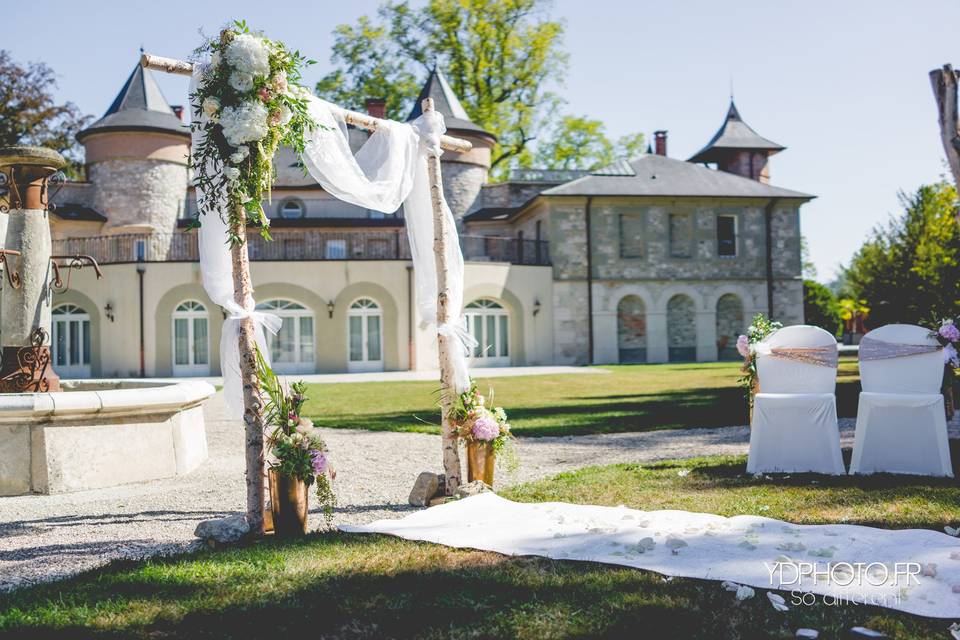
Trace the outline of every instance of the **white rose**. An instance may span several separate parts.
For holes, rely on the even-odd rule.
[[[238,180],[240,176],[240,170],[234,167],[228,167],[224,169],[224,174],[227,179],[232,182]]]
[[[221,56],[219,52],[214,52],[211,57],[211,62],[210,60],[211,67],[216,67],[220,65],[221,60]]]
[[[231,74],[229,78],[229,84],[237,91],[243,93],[247,92],[253,89],[254,83],[254,76],[251,74],[238,71]]]
[[[248,142],[258,141],[267,135],[268,131],[267,121],[268,113],[267,107],[258,100],[249,100],[235,107],[225,107],[221,114],[220,122],[225,138],[231,146],[238,147]]]
[[[220,110],[220,103],[217,98],[210,96],[205,98],[202,104],[202,110],[204,114],[210,118],[214,118]]]
[[[249,154],[249,148],[246,146],[240,146],[235,153],[231,154],[229,158],[230,162],[234,164],[238,164],[244,160]]]
[[[291,110],[285,105],[281,107],[280,116],[280,121],[281,125],[287,125],[291,120],[293,115]]]
[[[261,38],[248,34],[240,34],[234,38],[225,50],[226,62],[239,71],[254,75],[269,75],[269,52]]]

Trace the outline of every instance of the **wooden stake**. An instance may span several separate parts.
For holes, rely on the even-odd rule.
[[[960,121],[958,121],[958,88],[957,73],[949,63],[940,68],[929,72],[930,79],[938,109],[938,117],[942,144],[956,185],[960,190],[960,128]]]
[[[443,467],[445,475],[445,494],[451,496],[460,485],[461,475],[458,434],[450,420],[450,416],[456,392],[454,381],[454,370],[451,355],[451,348],[458,348],[450,342],[457,339],[438,332],[438,345],[440,372]],[[447,219],[443,207],[442,180],[439,157],[428,153],[427,160],[434,228],[434,246],[437,287],[437,325],[447,324],[449,317],[448,300],[449,294],[446,236]],[[433,98],[426,98],[422,103],[422,109],[424,113],[434,110]]]
[[[263,407],[257,372],[255,326],[251,318],[247,317],[240,320],[239,335],[239,344],[241,379],[243,391],[245,434],[245,459],[247,494],[246,516],[252,536],[262,536],[264,532],[264,438]],[[249,267],[248,245],[246,241],[246,225],[242,223],[233,227],[232,231],[242,241],[231,248],[232,266],[235,302],[246,310],[253,300],[253,292]],[[245,220],[245,214],[240,206],[238,219]]]

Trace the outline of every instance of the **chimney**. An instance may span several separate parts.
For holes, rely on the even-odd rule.
[[[171,105],[171,109],[178,120],[182,121],[184,108],[182,105]]]
[[[667,130],[659,130],[654,132],[655,140],[655,151],[657,155],[663,156],[667,156]]]
[[[384,99],[376,98],[368,98],[365,102],[365,108],[368,114],[373,117],[382,119],[386,118],[386,103]]]

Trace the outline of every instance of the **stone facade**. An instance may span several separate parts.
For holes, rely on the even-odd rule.
[[[88,179],[94,186],[92,207],[107,217],[103,231],[134,228],[170,232],[176,228],[178,219],[184,218],[188,175],[186,165],[157,160],[128,158],[106,160],[88,166]]]

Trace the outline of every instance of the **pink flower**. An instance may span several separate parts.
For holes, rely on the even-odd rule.
[[[737,350],[743,358],[748,358],[750,355],[750,350],[748,337],[745,335],[740,335],[737,340],[736,345]]]
[[[312,448],[309,453],[311,457],[313,470],[315,475],[321,475],[326,471],[328,462],[324,452]]]
[[[487,415],[483,415],[477,418],[473,425],[471,432],[474,437],[478,440],[485,441],[492,441],[500,435],[500,428],[496,421],[492,416]]]
[[[271,95],[269,90],[265,87],[261,87],[258,92],[258,94],[263,102],[269,102]]]
[[[288,84],[286,74],[284,70],[280,70],[274,78],[273,83],[273,87],[276,92],[281,93],[286,92],[288,88]]]

